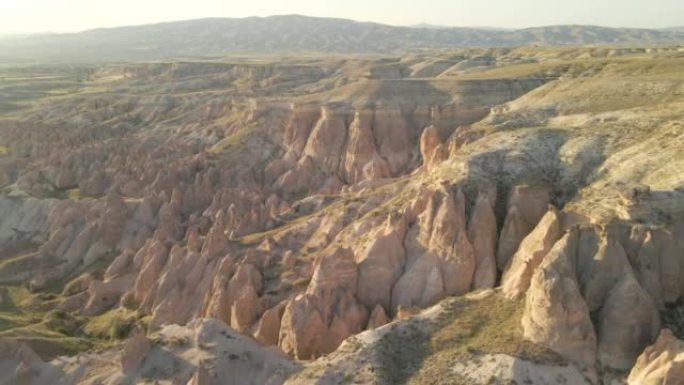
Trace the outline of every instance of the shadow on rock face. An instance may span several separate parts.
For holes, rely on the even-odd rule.
[[[684,299],[680,298],[678,301],[672,304],[667,304],[665,308],[661,313],[661,317],[663,324],[663,328],[667,328],[671,330],[675,336],[679,339],[684,339]]]

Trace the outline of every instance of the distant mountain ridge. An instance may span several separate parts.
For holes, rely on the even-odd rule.
[[[532,28],[517,30],[498,30],[490,28],[429,28],[403,27],[342,19],[309,17],[297,15],[239,18],[210,18],[145,25],[90,30],[78,33],[46,35],[4,39],[0,43],[3,56],[23,60],[95,61],[127,60],[153,60],[171,58],[217,56],[240,54],[264,54],[317,52],[322,53],[395,53],[426,49],[445,49],[476,46],[489,47],[536,45],[602,45],[675,44],[684,42],[684,30],[658,30],[569,25]]]

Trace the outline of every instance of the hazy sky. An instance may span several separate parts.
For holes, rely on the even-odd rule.
[[[399,25],[426,23],[456,26],[489,26],[514,28],[555,24],[592,24],[619,27],[639,27],[652,28],[684,25],[684,0],[461,0],[219,0],[0,0],[0,33],[52,32],[68,32],[96,28],[208,17],[232,17],[263,16],[294,13],[315,16],[337,17]]]

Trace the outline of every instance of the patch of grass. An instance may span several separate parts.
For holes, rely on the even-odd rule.
[[[80,337],[77,333],[83,320],[70,314],[56,310],[46,311],[47,308],[54,308],[56,298],[50,293],[33,294],[22,286],[0,287],[0,337],[12,339],[26,343],[44,360],[50,360],[60,355],[70,355],[91,349],[97,342]]]
[[[68,336],[75,335],[79,330],[83,321],[81,317],[76,317],[69,313],[60,310],[54,309],[45,314],[44,321],[45,325],[50,329]]]
[[[62,355],[72,355],[87,351],[106,347],[118,342],[107,337],[103,338],[98,335],[87,335],[83,330],[85,324],[95,325],[106,324],[107,314],[93,319],[58,310],[55,308],[62,299],[60,295],[48,292],[32,293],[24,286],[0,287],[0,338],[8,338],[26,343],[44,360],[49,360]],[[108,323],[113,336],[123,336],[127,334],[126,323],[119,320],[113,320]]]
[[[296,287],[307,287],[311,280],[310,278],[301,278],[296,281],[295,281],[293,285]]]
[[[409,379],[408,383],[417,385],[442,383],[457,384],[463,379],[457,378],[445,378],[443,374],[452,372],[449,369],[455,362],[482,354],[505,354],[534,362],[565,366],[566,361],[559,355],[541,346],[525,340],[522,333],[521,320],[523,309],[523,302],[507,300],[499,292],[480,299],[458,298],[449,300],[445,306],[445,312],[440,315],[436,327],[424,342],[425,355],[419,370]],[[435,382],[437,378],[441,378],[440,382]]]
[[[17,311],[18,307],[22,307],[26,305],[34,296],[26,287],[22,286],[8,286],[0,289],[7,294],[3,294],[11,302],[3,302],[10,307],[0,306],[0,311],[5,311],[9,310],[13,311]]]
[[[12,288],[0,287],[0,332],[10,329],[23,326],[31,322],[29,315],[23,313],[18,306],[18,301],[22,301],[24,296],[19,289]]]
[[[12,329],[19,328],[26,328],[44,321],[47,314],[46,308],[54,308],[54,302],[57,300],[52,295],[44,293],[38,294],[33,294],[25,286],[10,286],[6,287],[0,287],[0,335],[5,334]]]
[[[6,330],[14,328],[19,327],[26,322],[24,318],[8,313],[2,312],[0,315],[0,330]]]
[[[80,188],[74,188],[66,191],[66,195],[68,199],[74,200],[78,200],[81,199],[80,190]]]
[[[90,318],[85,324],[83,330],[85,335],[96,338],[108,340],[120,340],[126,338],[137,322],[137,317],[135,312],[122,308],[118,308],[109,311],[101,315]]]
[[[379,341],[377,346],[378,368],[378,375],[385,383],[394,384],[404,384],[419,372],[430,352],[429,342],[430,338],[429,331],[419,326],[414,326],[419,322],[415,319],[410,319],[406,328],[400,332],[396,331],[385,334]]]
[[[93,349],[95,344],[87,339],[75,337],[38,337],[34,336],[32,337],[19,337],[15,339],[24,343],[25,343],[44,360],[51,360],[57,357],[66,355],[69,356]]]
[[[438,352],[451,351],[455,348],[462,353],[475,351],[494,354],[505,354],[519,357],[531,361],[558,364],[559,356],[542,347],[524,340],[522,332],[521,320],[524,308],[522,301],[510,301],[498,293],[478,300],[462,298],[456,300],[448,305],[448,312],[444,316],[439,329],[431,336],[431,344],[432,350]]]
[[[240,150],[243,145],[249,138],[258,126],[258,123],[253,123],[243,127],[231,135],[224,138],[207,150],[209,154],[217,155],[224,154]]]

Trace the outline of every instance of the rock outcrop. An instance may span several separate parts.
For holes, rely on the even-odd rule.
[[[660,330],[660,316],[652,298],[641,287],[632,273],[628,271],[623,276],[619,282],[611,289],[599,314],[598,339],[598,359],[604,365],[615,369],[624,370],[631,368],[640,352],[655,340]]]
[[[371,313],[367,327],[367,330],[371,330],[382,326],[386,324],[390,321],[388,317],[385,312],[384,308],[378,305]]]
[[[669,329],[663,329],[654,344],[646,348],[638,358],[628,377],[627,382],[630,385],[648,385],[652,384],[665,385],[681,385],[684,381],[684,342],[676,338]]]
[[[593,366],[596,361],[597,347],[597,339],[587,306],[581,295],[576,276],[576,259],[578,236],[578,231],[574,229],[565,235],[550,251],[533,276],[526,300],[522,323],[525,337],[532,341],[543,345],[564,356],[584,365]]]
[[[298,295],[287,304],[281,322],[279,337],[279,345],[282,350],[299,359],[310,359],[333,351],[346,338],[365,329],[368,321],[368,310],[356,298],[358,279],[358,271],[352,251],[348,249],[338,249],[332,253],[326,254],[317,260],[312,279],[305,293]]]
[[[230,325],[234,323],[245,331],[256,315],[256,296],[262,290],[263,281],[262,276],[258,269],[252,264],[240,264],[235,267],[232,258],[228,256],[223,259],[214,278],[211,288],[207,293],[205,301],[206,303],[204,312],[206,316],[222,320]],[[233,315],[237,316],[233,322]]]
[[[420,139],[420,150],[423,160],[423,164],[427,171],[436,165],[445,160],[448,156],[447,148],[441,139],[439,131],[433,124],[425,128],[422,133]]]
[[[525,295],[529,287],[531,278],[537,267],[541,264],[548,253],[561,235],[561,225],[558,211],[555,208],[551,207],[531,233],[525,237],[520,246],[510,260],[508,265],[502,276],[501,284],[504,294],[511,299],[518,299]]]
[[[119,299],[130,286],[133,281],[133,277],[131,275],[127,275],[104,282],[96,281],[91,282],[87,292],[89,298],[82,310],[82,313],[86,315],[98,315],[109,309],[118,303]]]
[[[255,339],[264,345],[269,346],[278,345],[279,339],[279,334],[281,326],[281,321],[285,308],[285,303],[282,303],[274,307],[265,311],[256,327],[256,330],[254,334]]]
[[[230,321],[230,327],[239,332],[245,333],[249,333],[252,325],[256,320],[258,315],[258,295],[254,286],[249,285],[242,289],[237,297],[231,306]]]
[[[536,186],[515,186],[511,192],[507,207],[507,212],[499,240],[497,255],[497,265],[500,271],[504,269],[524,238],[532,231],[547,210],[550,200],[550,189],[546,187]]]
[[[469,238],[472,244],[476,267],[473,279],[473,289],[483,289],[492,288],[496,284],[497,274],[495,250],[495,246],[497,241],[497,228],[496,217],[494,211],[494,206],[496,199],[484,192],[480,192],[477,197],[475,204],[472,210],[468,224],[468,232]]]
[[[636,275],[639,281],[652,297],[659,309],[663,310],[665,303],[673,303],[683,294],[682,277],[684,272],[681,257],[684,248],[675,241],[670,231],[662,229],[649,229],[642,233],[643,241],[640,246],[638,253],[633,258],[633,263]]]
[[[440,191],[432,195],[417,221],[408,231],[405,242],[407,257],[405,272],[397,282],[392,292],[392,308],[418,306],[423,308],[433,304],[447,295],[461,295],[469,291],[472,285],[476,264],[473,248],[467,236],[465,212],[465,198],[458,187],[455,193]]]
[[[125,343],[121,353],[121,372],[127,375],[137,372],[143,364],[145,358],[149,352],[151,346],[151,342],[147,338],[143,330],[135,330]]]
[[[281,322],[281,326],[279,334],[278,346],[285,352],[298,359],[309,359],[323,354],[324,349],[335,349],[322,341],[327,332],[327,327],[320,313],[317,309],[317,304],[314,299],[305,295],[300,295],[289,302],[285,309]]]
[[[591,260],[590,264],[586,267],[584,273],[579,277],[583,295],[588,307],[591,312],[598,311],[604,304],[609,293],[619,281],[623,279],[628,275],[633,275],[632,269],[627,258],[625,251],[617,239],[613,236],[605,233],[600,242],[598,250]]]
[[[574,227],[559,241],[552,248],[534,273],[528,293],[523,320],[525,336],[585,365],[592,365],[597,358],[603,366],[619,370],[629,369],[642,350],[656,338],[661,326],[660,316],[657,304],[652,295],[642,285],[638,279],[625,251],[618,240],[620,232],[617,228],[598,229],[590,226],[582,229]],[[597,321],[595,332],[589,314],[594,314]],[[505,274],[503,286],[506,293],[508,279]],[[521,246],[519,253],[525,249],[526,239]],[[643,255],[643,248],[638,255]]]
[[[369,309],[373,309],[377,306],[382,306],[388,313],[391,309],[391,295],[392,289],[401,275],[405,261],[405,251],[403,245],[404,229],[394,229],[390,227],[381,230],[373,236],[374,239],[359,258],[357,291],[359,300]]]
[[[0,196],[0,240],[0,251],[4,255],[11,255],[14,247],[18,246],[23,242],[31,241],[35,237],[39,236],[48,222],[50,213],[53,208],[52,202],[30,198],[25,199],[21,198]]]
[[[225,379],[247,385],[282,384],[290,374],[298,370],[298,365],[287,360],[281,353],[261,347],[227,327],[224,323],[216,320],[196,320],[186,326],[166,325],[156,333],[155,342],[149,341],[141,334],[136,334],[122,347],[113,347],[94,354],[81,354],[71,358],[62,358],[46,363],[35,360],[20,359],[18,367],[0,373],[0,382],[10,384],[44,385],[59,384],[96,384],[111,385],[124,383],[163,382],[198,385],[217,385],[225,383]],[[14,364],[0,356],[0,368],[6,369],[5,363]],[[0,340],[0,347],[5,348],[4,341]],[[0,355],[6,353],[6,349],[0,349]],[[122,365],[115,364],[120,360]],[[10,350],[13,355],[16,350]]]

